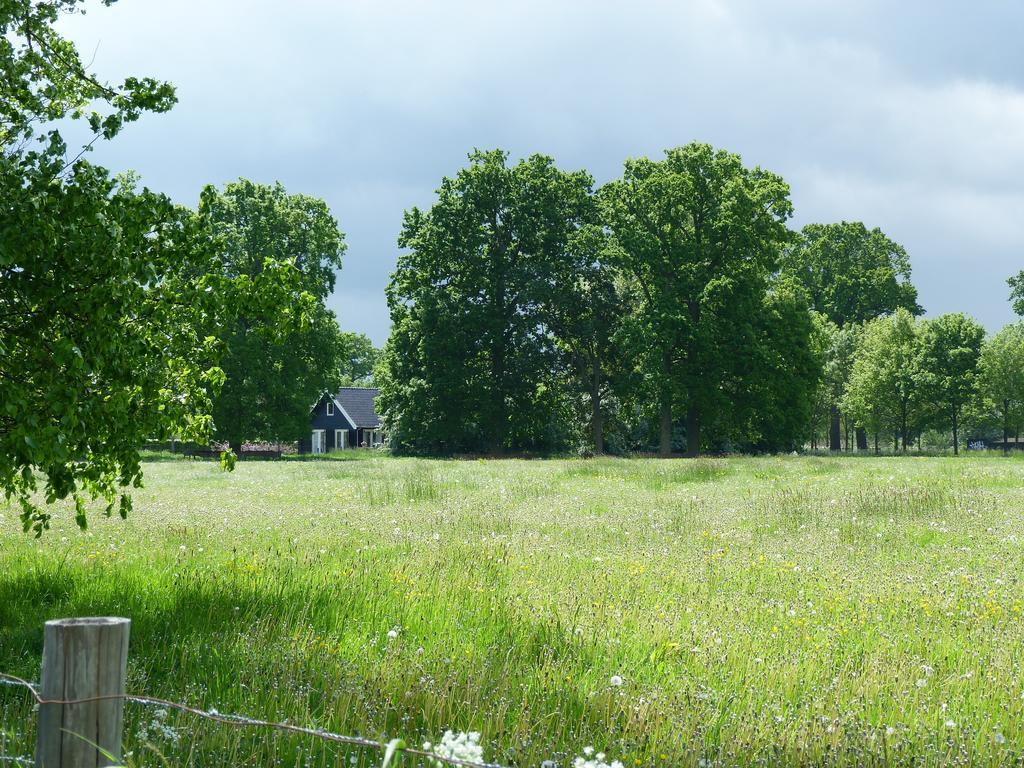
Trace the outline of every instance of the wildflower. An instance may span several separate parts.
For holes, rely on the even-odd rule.
[[[623,685],[623,678],[618,675],[613,675],[610,679],[610,685],[614,687],[619,687]]]
[[[584,757],[577,757],[572,764],[573,768],[624,768],[623,763],[617,760],[610,763],[605,762],[605,753],[601,752],[595,752],[593,747],[589,746],[583,749]]]
[[[924,678],[920,678],[916,680],[916,684],[918,688],[922,688],[926,686],[928,681]]]
[[[1004,736],[1001,733],[997,732],[993,735],[993,739],[996,744],[1003,744],[1006,740]]]
[[[392,629],[387,634],[388,639],[393,639],[397,638],[399,633],[396,629]]]
[[[483,747],[479,744],[480,732],[460,732],[456,734],[450,730],[446,730],[439,744],[433,744],[426,742],[423,746],[423,750],[443,758],[450,758],[463,761],[480,763],[484,762]],[[438,768],[444,765],[441,760],[431,760],[432,764]]]
[[[956,728],[956,723],[955,721],[950,719],[945,722],[945,727],[950,728]]]

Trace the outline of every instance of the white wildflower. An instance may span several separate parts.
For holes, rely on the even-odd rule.
[[[588,746],[583,749],[584,757],[577,757],[572,764],[573,768],[624,768],[621,761],[616,760],[609,763],[605,762],[606,756],[604,752],[595,752],[593,747]]]
[[[395,639],[397,638],[399,633],[398,633],[397,629],[392,629],[387,633],[387,637],[390,639]]]
[[[945,722],[945,727],[951,729],[956,728],[956,723],[954,720],[950,719]]]
[[[618,687],[622,686],[624,681],[622,677],[618,675],[613,675],[610,679],[609,684],[614,687]]]
[[[423,749],[442,758],[450,758],[470,762],[480,763],[484,762],[483,746],[479,744],[480,732],[461,732],[457,734],[447,729],[439,743],[435,744],[428,742],[424,743]],[[439,768],[445,764],[439,760],[432,760],[431,763]]]

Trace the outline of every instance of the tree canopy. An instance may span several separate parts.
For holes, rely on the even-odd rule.
[[[686,410],[687,453],[695,455],[701,447],[701,420],[715,420],[729,404],[727,382],[735,382],[746,351],[756,343],[755,322],[781,247],[790,238],[785,222],[792,213],[788,187],[780,177],[759,168],[747,169],[737,155],[696,143],[667,151],[661,162],[643,158],[626,161],[623,178],[605,185],[600,193],[604,218],[618,245],[618,266],[632,277],[643,299],[635,316],[635,339],[645,341],[641,364],[656,396],[660,412],[660,453],[671,453],[673,414],[678,404]]]
[[[959,452],[959,431],[963,410],[978,395],[978,367],[985,331],[981,325],[962,313],[950,313],[928,320],[923,325],[920,342],[920,358],[918,362],[925,397],[935,409],[934,423],[941,428],[948,428],[952,431],[954,455]]]
[[[110,515],[120,490],[140,483],[142,475],[138,451],[143,438],[177,433],[202,439],[210,430],[209,404],[223,376],[208,364],[208,341],[195,332],[197,316],[213,311],[203,282],[185,284],[173,278],[177,264],[203,258],[188,247],[188,218],[164,196],[142,188],[130,177],[115,179],[104,169],[84,161],[84,155],[95,141],[109,140],[145,112],[165,112],[176,101],[172,86],[149,78],[128,77],[119,85],[106,84],[88,71],[71,42],[61,37],[54,26],[61,12],[75,10],[76,2],[47,3],[13,0],[0,5],[0,311],[0,488],[21,503],[23,524],[39,533],[49,524],[50,513],[32,501],[39,471],[45,479],[45,501],[75,497],[78,523],[85,526],[86,499],[103,497]],[[85,122],[92,136],[83,146],[69,151],[59,130],[75,119]],[[120,513],[127,514],[130,498],[121,494]]]
[[[877,228],[869,230],[862,222],[844,222],[828,224],[809,224],[803,228],[781,260],[781,271],[801,283],[809,294],[811,308],[825,315],[835,324],[863,323],[902,308],[917,316],[923,311],[917,302],[917,290],[910,281],[911,270],[909,258],[905,249]]]
[[[374,370],[381,352],[375,347],[369,337],[361,333],[342,331],[340,339],[343,351],[341,367],[341,385],[346,386],[374,386]]]
[[[584,172],[562,172],[549,157],[534,155],[510,166],[505,151],[472,152],[469,165],[441,183],[436,200],[428,212],[415,208],[406,213],[399,244],[408,250],[401,255],[387,292],[394,330],[382,358],[380,403],[394,445],[419,452],[486,451],[499,454],[510,448],[548,450],[564,443],[559,434],[567,405],[555,372],[556,352],[546,313],[554,291],[563,289],[554,276],[565,274],[570,242],[579,229],[592,221],[596,210],[591,193],[592,179]]]
[[[209,186],[203,190],[196,215],[197,227],[210,244],[213,255],[209,270],[226,278],[267,282],[269,271],[286,264],[294,278],[292,282],[278,281],[276,300],[240,306],[238,315],[207,329],[220,343],[219,363],[225,374],[225,383],[214,401],[213,416],[217,436],[237,450],[244,441],[295,441],[307,431],[309,410],[323,392],[340,387],[346,345],[334,315],[323,304],[333,288],[345,248],[343,236],[324,201],[306,195],[290,194],[280,184],[264,185],[242,179],[219,190]]]

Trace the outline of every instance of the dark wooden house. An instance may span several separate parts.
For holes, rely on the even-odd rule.
[[[380,420],[375,409],[375,400],[379,390],[374,388],[344,387],[334,395],[324,394],[312,409],[309,435],[299,442],[299,450],[303,453],[319,453],[361,447],[375,447],[383,442]]]

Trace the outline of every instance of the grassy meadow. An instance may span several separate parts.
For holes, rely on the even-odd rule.
[[[316,726],[352,735],[434,741],[445,729],[482,731],[488,759],[515,766],[566,765],[589,744],[630,765],[837,764],[1004,764],[1024,760],[1024,461],[999,457],[927,458],[782,457],[674,460],[435,461],[349,454],[349,460],[242,462],[229,475],[210,462],[150,462],[128,521],[91,516],[89,531],[80,533],[66,507],[41,541],[21,533],[16,508],[0,506],[0,670],[38,679],[44,619],[77,615],[124,615],[133,620],[128,689],[228,712]],[[172,712],[155,727],[152,708],[127,705],[126,744],[133,765],[210,766],[214,765],[299,766],[371,765],[376,755],[296,736],[209,724]],[[34,714],[23,692],[0,686],[0,755],[30,755],[34,741]]]

